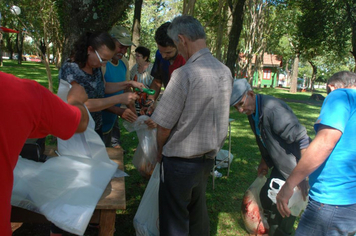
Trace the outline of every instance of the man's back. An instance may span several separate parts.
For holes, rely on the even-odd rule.
[[[162,106],[158,106],[156,112],[166,112],[166,119],[162,120],[161,125],[166,128],[172,129],[171,138],[164,146],[163,154],[169,156],[191,157],[192,156],[210,152],[208,156],[213,159],[216,153],[221,146],[223,141],[226,137],[228,125],[229,107],[222,105],[228,103],[231,94],[232,78],[230,70],[211,55],[208,49],[206,48],[196,53],[189,59],[185,65],[174,71],[160,103],[165,104]],[[169,105],[174,103],[174,106]]]
[[[34,81],[17,78],[14,76],[0,72],[0,99],[1,97],[0,109],[3,114],[0,118],[1,129],[0,130],[0,164],[1,168],[0,175],[0,188],[2,192],[0,196],[0,229],[1,235],[11,235],[10,218],[11,205],[10,203],[13,180],[13,170],[16,164],[21,150],[27,138],[36,138],[43,137],[50,133],[64,139],[70,138],[75,132],[78,126],[81,117],[79,109],[66,104],[58,97],[52,94],[51,92]]]
[[[356,89],[337,89],[329,94],[324,102],[322,109],[315,127],[316,131],[320,124],[342,131],[342,135],[326,162],[310,175],[310,187],[311,185],[310,196],[316,201],[334,205],[341,205],[356,204],[354,194],[356,191],[356,171],[355,164],[356,148],[355,144],[356,140]],[[320,191],[322,189],[328,192]]]

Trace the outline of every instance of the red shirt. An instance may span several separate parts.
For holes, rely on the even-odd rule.
[[[12,75],[0,72],[0,109],[1,113],[0,118],[0,185],[1,192],[0,197],[0,233],[4,236],[12,235],[10,221],[11,207],[10,203],[13,183],[13,170],[17,162],[19,154],[27,138],[37,138],[44,137],[49,134],[52,134],[63,139],[69,139],[75,132],[79,124],[81,117],[81,112],[77,107],[66,104],[61,99],[39,84],[37,82],[25,79],[20,79]]]

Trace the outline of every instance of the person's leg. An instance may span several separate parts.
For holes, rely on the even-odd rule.
[[[206,210],[206,204],[203,208],[202,202],[206,198],[201,196],[197,196],[197,194],[207,187],[202,183],[202,179],[208,179],[204,176],[209,174],[213,164],[213,160],[206,160],[202,158],[191,159],[189,160],[181,158],[172,158],[163,156],[161,167],[161,179],[159,193],[159,205],[160,231],[161,235],[168,235],[173,236],[177,235],[181,236],[186,235],[208,235],[206,232],[209,226],[207,213]],[[190,233],[190,210],[194,209],[193,213],[194,217],[192,224],[194,230],[194,234]],[[204,232],[198,232],[201,225],[205,226]],[[195,219],[199,215],[201,219]],[[192,194],[194,191],[194,196],[192,200]],[[197,209],[201,208],[199,213]]]
[[[204,163],[204,168],[200,175],[201,176],[197,176],[198,185],[193,188],[191,202],[188,206],[189,214],[189,236],[199,236],[203,235],[208,236],[210,235],[210,221],[208,215],[207,207],[206,202],[206,194],[205,196],[206,191],[207,181],[209,177],[212,168],[214,164],[214,159],[206,159]]]
[[[111,146],[116,148],[120,148],[121,147],[120,144],[121,146],[120,138],[120,134],[119,119],[117,119],[114,124],[113,128],[111,132]]]
[[[325,235],[329,236],[352,235],[356,235],[356,204],[344,206],[339,206],[323,204],[313,200],[310,198],[306,209],[302,216],[295,234],[295,236],[316,236]]]
[[[271,174],[267,179],[265,184],[262,188],[260,194],[261,205],[262,205],[264,211],[264,215],[266,216],[269,227],[269,236],[285,236],[292,235],[294,228],[294,224],[296,217],[292,216],[283,218],[280,214],[276,206],[268,196],[268,192],[270,183],[273,178],[278,178],[284,180],[286,180],[277,169],[273,167]]]
[[[102,139],[105,145],[105,147],[112,147],[111,142],[111,132],[111,131],[104,134],[103,135]]]

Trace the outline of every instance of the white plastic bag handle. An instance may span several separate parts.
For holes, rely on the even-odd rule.
[[[295,186],[294,191],[294,192],[288,203],[288,207],[291,211],[291,214],[295,216],[299,216],[300,212],[305,209],[306,206],[308,201],[304,201],[303,198],[302,194],[299,188]],[[276,197],[281,188],[285,183],[286,182],[282,180],[277,178],[273,178],[271,181],[269,186],[270,188],[268,191],[268,197],[274,202],[272,203],[276,203]],[[279,186],[278,189],[273,187],[273,183],[275,183]]]

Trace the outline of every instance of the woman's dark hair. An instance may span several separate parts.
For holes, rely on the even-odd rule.
[[[136,52],[143,55],[143,59],[145,57],[147,57],[146,61],[149,62],[150,52],[151,51],[147,48],[142,46],[139,46],[135,49],[135,53]]]
[[[168,28],[171,24],[170,22],[167,22],[163,24],[156,30],[155,35],[155,40],[157,44],[163,47],[169,47],[167,46],[176,47],[172,39],[168,36],[167,32]]]
[[[80,68],[82,68],[86,65],[88,57],[88,53],[87,51],[89,46],[90,46],[95,50],[99,50],[97,49],[104,45],[112,51],[115,51],[116,47],[115,42],[108,32],[98,32],[90,33],[92,32],[88,32],[84,34],[75,42],[71,57],[72,60],[78,64]]]

